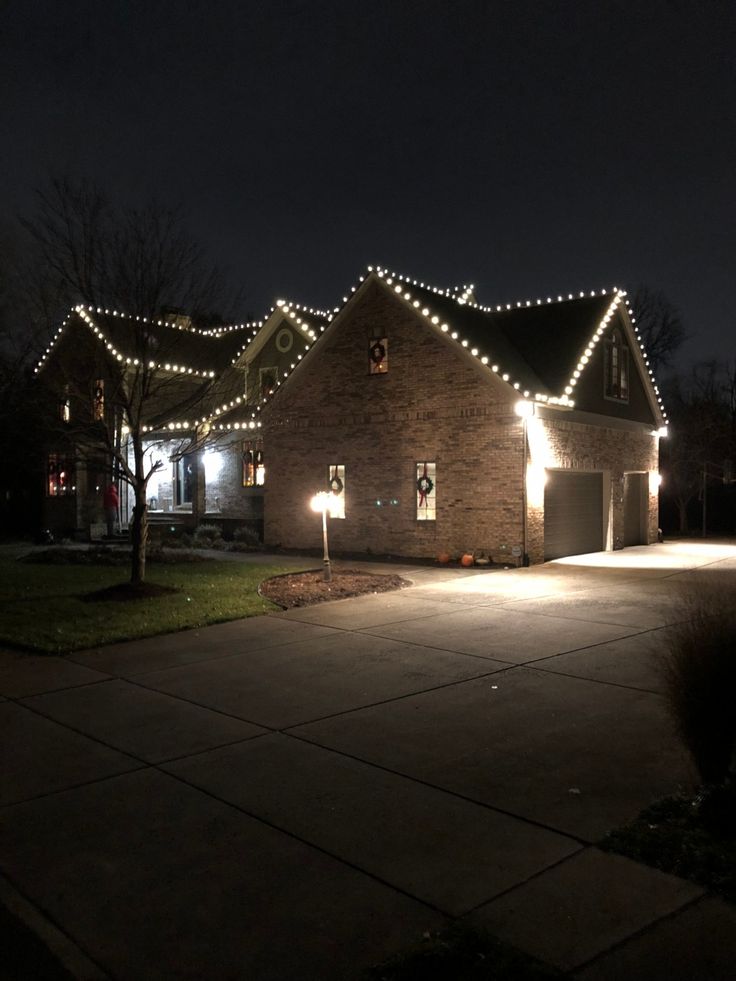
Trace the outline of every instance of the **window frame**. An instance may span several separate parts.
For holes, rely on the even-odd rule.
[[[330,517],[334,519],[341,520],[345,519],[346,515],[346,469],[344,465],[338,464],[333,464],[328,467],[327,482],[327,489],[332,495],[336,499],[336,503],[330,509]],[[333,484],[338,480],[342,488],[336,493]]]
[[[263,446],[263,439],[259,437],[243,440],[241,449],[242,471],[242,486],[246,488],[263,487],[265,483],[265,458]]]
[[[616,327],[606,339],[604,345],[604,366],[603,393],[606,400],[622,404],[628,404],[630,393],[630,366],[629,347],[625,344],[622,332]]]
[[[430,521],[436,521],[436,512],[437,466],[436,461],[416,461],[415,468],[415,498],[416,520],[421,522]],[[427,478],[431,484],[429,490],[423,491],[419,483]]]

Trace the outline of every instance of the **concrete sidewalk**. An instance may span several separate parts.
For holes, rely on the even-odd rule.
[[[732,979],[736,960],[736,910],[689,883],[598,850],[593,843],[657,797],[691,786],[693,776],[666,719],[652,655],[662,644],[665,626],[678,620],[677,586],[695,579],[736,576],[736,547],[695,543],[637,548],[506,572],[484,573],[389,565],[416,583],[411,589],[338,602],[56,658],[0,654],[0,707],[6,756],[0,799],[0,859],[7,893],[53,929],[79,977],[242,979],[257,981],[348,979],[458,917],[466,917],[528,952],[583,979]]]

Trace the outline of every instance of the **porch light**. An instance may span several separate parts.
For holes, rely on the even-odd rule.
[[[526,400],[519,400],[515,405],[515,412],[517,416],[523,419],[527,419],[534,415],[535,406],[533,401]]]

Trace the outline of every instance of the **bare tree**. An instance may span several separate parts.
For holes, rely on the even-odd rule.
[[[57,399],[70,399],[70,423],[57,419],[56,434],[83,451],[88,460],[103,462],[108,473],[114,469],[131,488],[135,501],[130,529],[132,545],[131,583],[144,581],[148,531],[146,490],[157,464],[147,465],[143,448],[150,421],[176,406],[179,413],[188,411],[191,417],[208,402],[208,392],[216,382],[197,376],[185,378],[167,366],[177,361],[176,350],[182,334],[153,322],[162,307],[185,308],[195,313],[214,310],[225,298],[222,275],[206,262],[200,247],[187,235],[180,213],[152,204],[140,209],[117,209],[99,187],[59,177],[38,193],[38,212],[22,222],[33,246],[35,269],[40,270],[37,297],[39,309],[63,300],[65,306],[86,304],[121,310],[139,319],[130,321],[124,356],[113,355],[90,337],[55,360],[55,378],[46,380],[55,390]],[[104,380],[104,406],[94,407],[93,379]],[[181,440],[179,454],[196,445],[196,438]]]
[[[133,315],[152,317],[164,307],[180,308],[195,316],[219,310],[227,317],[241,296],[228,296],[224,276],[216,266],[207,262],[204,252],[187,231],[182,208],[171,208],[154,200],[140,208],[116,206],[105,191],[91,182],[56,176],[36,192],[37,212],[20,220],[29,240],[28,270],[31,274],[31,288],[40,310],[57,318],[77,302],[115,308]]]
[[[728,373],[722,364],[712,361],[696,364],[687,378],[675,377],[668,382],[665,398],[671,422],[671,433],[663,445],[663,469],[666,474],[668,492],[672,495],[678,510],[680,532],[688,531],[688,504],[702,492],[704,474],[711,465],[718,475],[723,475],[726,460],[734,456],[733,422],[728,399]]]
[[[653,372],[656,374],[659,369],[671,367],[673,356],[681,346],[687,336],[679,313],[663,292],[651,290],[641,285],[636,289],[632,302],[636,323]]]

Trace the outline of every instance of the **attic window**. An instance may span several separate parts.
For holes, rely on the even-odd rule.
[[[336,464],[328,467],[328,491],[332,494],[335,499],[331,504],[330,513],[331,517],[345,519],[345,466]]]
[[[382,374],[388,372],[388,341],[386,337],[371,339],[369,350],[369,374]]]
[[[261,398],[265,398],[273,394],[278,380],[278,369],[275,367],[265,367],[260,369],[259,376]]]
[[[97,379],[95,383],[93,401],[93,417],[95,421],[102,421],[104,418],[104,379]]]
[[[605,343],[605,357],[604,361],[605,381],[604,395],[608,399],[624,402],[628,402],[629,396],[629,349],[623,342],[620,331],[614,330]]]
[[[70,407],[71,405],[68,386],[64,386],[63,394],[59,402],[59,417],[61,422],[66,423],[70,423],[71,411]]]

